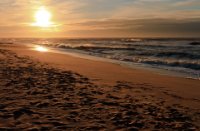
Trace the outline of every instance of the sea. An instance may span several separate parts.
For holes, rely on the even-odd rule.
[[[157,71],[162,74],[173,75],[195,79],[200,79],[200,39],[196,38],[150,38],[86,38],[75,38],[71,39],[67,38],[27,38],[23,39],[21,38],[15,39],[8,38],[10,39],[0,39],[0,43],[20,44],[33,45],[39,45],[43,46],[63,52],[77,53],[86,55],[107,60],[108,61],[117,63],[126,66],[135,68],[143,68]]]

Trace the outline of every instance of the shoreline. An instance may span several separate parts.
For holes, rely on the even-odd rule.
[[[1,81],[0,84],[0,100],[1,104],[0,109],[5,111],[0,114],[0,129],[58,129],[97,130],[102,129],[115,130],[120,129],[151,130],[155,129],[160,130],[167,129],[182,130],[180,129],[198,130],[200,122],[200,94],[200,81],[175,77],[159,75],[150,71],[135,69],[131,69],[111,63],[98,61],[94,61],[67,55],[49,52],[40,52],[32,50],[28,47],[16,45],[0,45],[0,65],[1,69],[0,76]],[[79,125],[76,124],[78,121]]]
[[[159,75],[169,76],[176,77],[185,78],[187,79],[200,80],[200,74],[194,74],[190,76],[187,75],[189,74],[185,72],[175,71],[175,69],[170,69],[172,70],[162,67],[158,68],[153,66],[140,63],[136,63],[123,61],[117,60],[106,58],[96,56],[87,54],[86,52],[73,49],[63,49],[53,48],[45,47],[51,50],[48,51],[55,53],[70,55],[71,56],[85,59],[90,60],[97,61],[106,62],[122,66],[123,67],[131,69],[136,69],[149,71],[153,73],[155,73]],[[180,67],[179,69],[181,69]]]
[[[89,53],[79,50],[73,49],[69,49],[57,48],[34,44],[21,44],[17,43],[20,45],[26,46],[27,47],[34,51],[36,49],[33,47],[39,46],[44,47],[48,49],[48,52],[61,54],[68,55],[73,57],[77,57],[83,59],[95,61],[97,61],[109,63],[119,65],[126,68],[133,69],[133,70],[136,69],[143,70],[147,71],[151,73],[155,73],[159,75],[183,78],[195,80],[200,80],[200,75],[199,73],[195,73],[191,74],[188,72],[186,74],[186,71],[182,72],[180,71],[184,69],[179,67],[180,68],[175,69],[174,67],[164,67],[166,66],[160,67],[153,67],[155,66],[139,63],[135,63],[131,62],[123,61],[112,59],[101,57],[96,56],[88,54]],[[176,70],[178,69],[178,71]],[[189,74],[191,75],[188,75]]]

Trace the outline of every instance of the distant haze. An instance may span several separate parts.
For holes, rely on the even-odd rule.
[[[39,0],[0,0],[0,37],[200,37],[200,0]],[[45,28],[30,26],[34,21],[34,15],[40,7],[45,7],[52,15],[52,22],[54,22],[56,26]]]

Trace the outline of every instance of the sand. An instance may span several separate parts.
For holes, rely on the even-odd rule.
[[[110,63],[98,61],[94,61],[62,54],[47,52],[39,52],[32,50],[25,46],[9,45],[0,44],[0,49],[0,130],[137,130],[199,130],[200,120],[200,81],[169,76],[160,75],[154,72],[138,69],[133,69]]]

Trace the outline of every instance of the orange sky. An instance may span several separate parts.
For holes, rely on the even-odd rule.
[[[200,37],[200,0],[127,0],[64,0],[40,0],[42,1],[34,0],[4,0],[0,2],[0,37]],[[36,20],[35,15],[43,7],[51,14],[50,25],[52,26],[44,27],[37,26],[40,22]],[[37,23],[35,27],[33,23]]]

